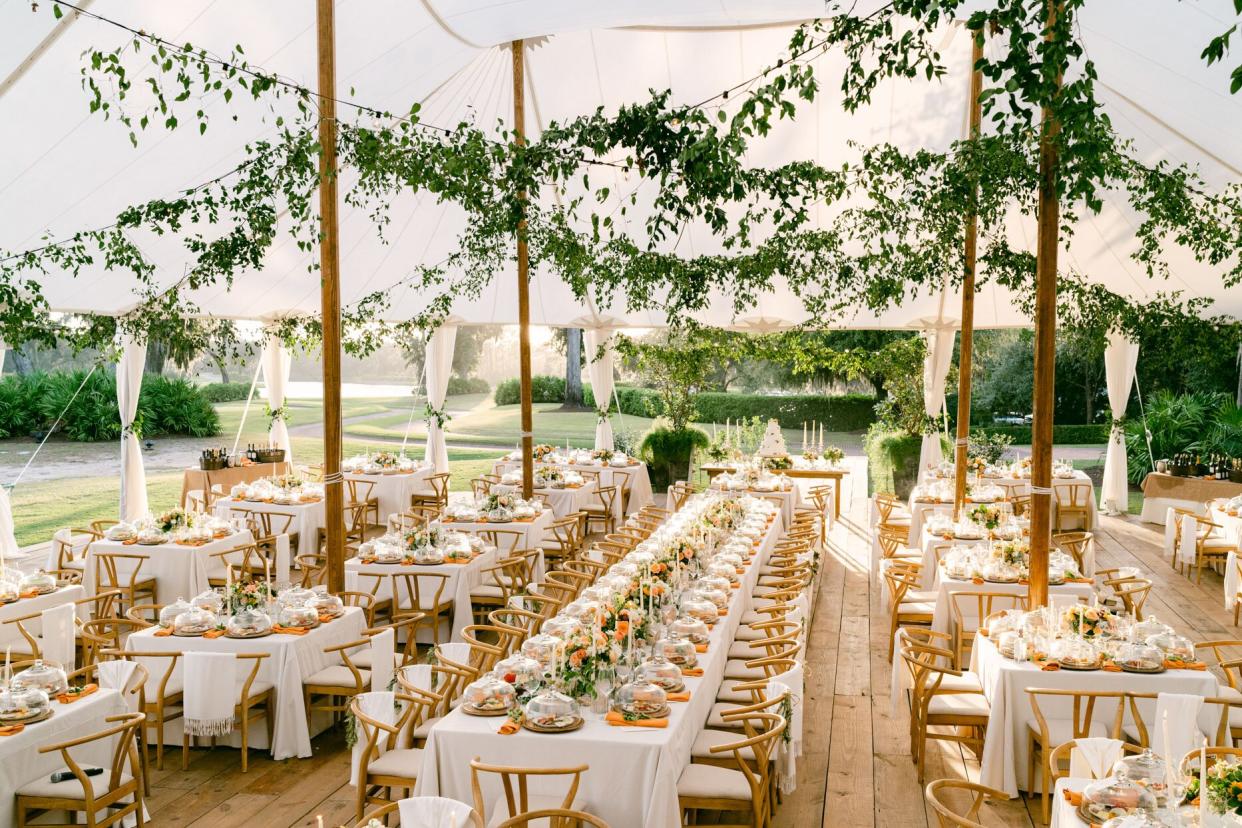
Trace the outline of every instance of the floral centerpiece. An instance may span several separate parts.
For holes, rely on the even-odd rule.
[[[517,504],[518,499],[515,494],[506,492],[500,493],[490,493],[482,499],[481,511],[488,512],[499,509],[513,509]]]
[[[536,487],[541,488],[547,487],[552,488],[559,488],[564,486],[565,480],[564,473],[558,467],[547,465],[536,468],[534,475]]]
[[[381,451],[376,454],[372,457],[370,462],[382,468],[395,468],[401,464],[402,458],[393,452]]]
[[[996,543],[992,546],[992,554],[1005,563],[1025,569],[1028,565],[1029,553],[1029,544],[1022,540],[1010,540]]]
[[[782,454],[762,458],[761,463],[762,467],[771,470],[787,470],[793,468],[793,459],[787,454]]]
[[[289,473],[268,478],[273,486],[286,491],[302,487],[305,481],[302,477],[296,474]]]
[[[604,449],[595,449],[590,452],[590,455],[593,460],[597,460],[605,464],[609,463],[613,459],[614,453],[612,450]]]
[[[225,600],[225,605],[228,613],[233,616],[244,609],[263,609],[274,595],[266,581],[245,579],[233,583],[228,587]]]
[[[616,663],[622,652],[621,645],[601,629],[593,627],[581,629],[571,634],[565,641],[562,671],[563,689],[566,694],[575,698],[589,698],[595,695],[596,676],[600,667]]]
[[[1221,757],[1205,772],[1207,791],[1206,805],[1217,815],[1229,814],[1237,820],[1242,817],[1242,763],[1232,758]],[[1201,796],[1199,777],[1193,777],[1190,781],[1183,799],[1183,804],[1191,804]]]
[[[179,529],[193,527],[196,523],[197,514],[176,507],[160,514],[154,520],[154,525],[162,532],[169,533]]]
[[[532,447],[532,456],[535,461],[540,461],[547,457],[555,452],[555,447],[550,444],[537,444]]]
[[[823,450],[822,458],[831,465],[835,466],[839,464],[844,460],[845,454],[844,450],[839,447],[834,445],[830,445]]]
[[[1079,604],[1067,608],[1062,614],[1062,621],[1071,634],[1080,636],[1084,638],[1095,638],[1101,635],[1110,627],[1111,617],[1107,610],[1095,607]]]
[[[995,529],[999,526],[1002,516],[1002,512],[999,506],[987,504],[979,504],[968,512],[967,516],[970,521],[990,531]]]
[[[403,535],[404,547],[408,550],[439,547],[443,540],[443,533],[441,528],[437,526],[430,526],[422,528],[408,530]]]

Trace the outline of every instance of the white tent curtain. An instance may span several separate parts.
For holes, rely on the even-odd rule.
[[[138,343],[129,334],[123,334],[120,342],[122,351],[116,374],[117,398],[122,427],[121,446],[121,477],[120,516],[122,520],[133,521],[145,516],[148,510],[145,474],[139,437],[133,432],[132,427],[136,416],[143,377],[147,347],[145,343]]]
[[[0,485],[0,555],[5,559],[12,559],[20,556],[15,538],[15,528],[8,488]],[[3,364],[7,351],[7,344],[0,339],[0,372],[2,372]]]
[[[614,441],[613,430],[607,412],[613,395],[614,385],[614,351],[611,344],[611,330],[587,329],[584,333],[588,376],[592,389],[598,414],[595,438],[595,449],[614,450]],[[602,355],[597,355],[602,344],[606,346]]]
[[[956,330],[948,326],[922,331],[927,348],[924,363],[924,399],[925,413],[930,417],[939,417],[943,412],[946,380],[952,356]],[[943,460],[940,433],[934,432],[923,436],[919,464],[919,471],[938,464]]]
[[[1112,332],[1109,336],[1104,356],[1109,403],[1115,417],[1124,416],[1134,380],[1139,349],[1138,343],[1130,340],[1120,333]],[[1118,424],[1118,420],[1114,419],[1106,455],[1101,494],[1101,506],[1108,514],[1119,514],[1125,512],[1128,506],[1127,461],[1124,433]]]
[[[432,464],[436,473],[443,473],[449,470],[446,444],[441,419],[446,417],[444,410],[447,388],[452,366],[457,328],[456,324],[442,324],[431,336],[427,344],[425,358],[425,376],[428,405],[431,410],[426,420],[427,430],[427,440],[424,459]]]
[[[265,345],[261,361],[265,385],[265,397],[271,410],[283,409],[290,372],[291,362],[291,355],[288,349],[277,336],[269,336]],[[269,435],[271,445],[284,449],[286,462],[293,462],[290,438],[285,418],[272,418]]]

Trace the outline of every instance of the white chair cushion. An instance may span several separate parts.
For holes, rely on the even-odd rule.
[[[739,627],[735,635],[735,641],[752,641],[764,638],[769,637],[768,631],[760,630],[756,630],[748,626],[743,625]]]
[[[753,694],[748,690],[740,690],[734,689],[736,685],[743,682],[735,680],[725,680],[722,683],[716,697],[718,702],[723,702],[735,705],[748,705],[754,703],[755,700]]]
[[[353,664],[361,670],[371,670],[373,652],[370,647],[365,647],[355,652],[350,654],[350,659]],[[400,659],[400,652],[396,652],[397,658]]]
[[[745,641],[735,641],[730,645],[729,654],[729,658],[748,660],[761,657],[766,655],[766,650],[761,646],[752,647],[751,642]]]
[[[989,714],[990,707],[986,697],[978,693],[938,693],[932,697],[928,704],[928,716],[942,715],[959,716],[985,716]]]
[[[679,797],[711,799],[731,799],[745,801],[751,801],[751,789],[741,771],[707,765],[691,764],[684,769],[677,783],[677,790]]]
[[[1203,542],[1204,549],[1232,549],[1236,548],[1236,544],[1228,538],[1220,537],[1208,537]]]
[[[16,794],[25,796],[85,800],[83,785],[76,777],[63,782],[54,783],[50,780],[52,773],[46,773],[36,780],[18,788]],[[101,796],[109,790],[110,773],[106,766],[103,774],[86,777],[91,786],[92,796]],[[124,785],[133,779],[131,774],[122,772],[119,784]],[[58,771],[67,771],[68,767],[61,767]]]
[[[354,675],[345,665],[334,665],[322,669],[305,678],[302,684],[333,687],[352,688],[356,686]],[[370,670],[359,670],[364,687],[369,685],[370,677]]]
[[[414,730],[412,736],[415,739],[421,739],[425,740],[428,736],[431,729],[439,721],[441,717],[433,717],[423,721]]]
[[[964,670],[961,676],[945,675],[938,688],[943,691],[982,693],[981,683],[976,673]]]
[[[903,601],[899,607],[899,611],[903,614],[914,614],[916,613],[930,615],[934,615],[935,603],[926,601]]]
[[[423,750],[411,748],[409,749],[396,749],[388,751],[368,765],[368,773],[376,775],[395,776],[416,779],[422,764]]]
[[[73,559],[64,562],[63,567],[65,569],[72,570],[85,571],[85,559]]]
[[[727,678],[749,681],[761,679],[766,677],[762,667],[748,667],[745,662],[740,660],[729,660],[726,665],[724,676]]]
[[[732,711],[740,706],[739,704],[718,701],[713,704],[705,727],[720,730],[743,730],[743,724],[741,721],[733,722],[726,722],[723,718],[724,714]],[[751,704],[749,700],[746,704]]]
[[[257,696],[273,688],[273,683],[256,677],[255,681],[251,685],[249,689],[249,695],[253,697]],[[243,677],[236,680],[236,694],[240,702],[245,684],[245,678]]]
[[[500,587],[494,584],[484,584],[470,591],[470,595],[472,599],[477,597],[484,598],[491,598],[500,599],[505,597]]]
[[[728,732],[721,730],[702,730],[694,742],[692,748],[692,757],[733,760],[736,755],[731,751],[724,751],[717,753],[712,753],[709,748],[739,741],[743,738],[742,734]],[[740,751],[743,757],[748,760],[754,760],[754,753],[752,747],[746,747]]]

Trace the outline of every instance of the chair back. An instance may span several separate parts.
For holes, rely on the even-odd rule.
[[[392,824],[388,817],[399,815],[401,803],[410,800],[400,800],[396,802],[391,802],[365,814],[354,826],[354,828],[367,828],[377,822],[382,825]],[[470,808],[467,815],[462,818],[469,821],[461,823],[460,828],[484,828],[484,823],[479,814]],[[421,796],[423,797],[412,797],[411,799],[452,802],[456,805],[462,805],[454,800],[444,800],[439,797]]]
[[[507,810],[506,820],[530,812],[530,779],[546,780],[551,777],[565,777],[568,786],[560,807],[564,809],[571,809],[579,787],[582,774],[590,768],[587,764],[562,767],[521,767],[483,763],[477,756],[470,763],[474,809],[486,820],[488,816],[483,791],[484,775],[498,776],[504,795],[504,803]]]
[[[1072,531],[1057,534],[1052,536],[1052,540],[1055,545],[1074,558],[1079,572],[1085,574],[1086,568],[1084,563],[1088,551],[1093,543],[1093,534],[1088,531]]]
[[[144,554],[113,552],[100,552],[95,554],[95,581],[97,589],[112,590],[120,590],[132,588],[138,581],[143,564],[149,560],[149,556]]]
[[[953,624],[953,633],[957,655],[957,664],[961,664],[965,650],[969,649],[974,635],[983,620],[999,610],[1004,609],[1026,610],[1027,606],[1026,596],[1018,593],[986,591],[949,591],[950,606]]]
[[[406,610],[435,612],[445,607],[444,594],[450,575],[439,573],[391,573],[394,617],[399,611]]]
[[[517,815],[498,824],[497,828],[535,828],[578,828],[578,826],[589,826],[593,828],[609,828],[609,824],[597,816],[578,810],[562,809],[542,809]]]
[[[500,557],[508,557],[515,553],[525,538],[525,534],[516,530],[494,529],[484,529],[476,533],[486,543],[496,548]]]
[[[357,479],[350,477],[346,477],[345,481],[350,504],[366,503],[372,499],[372,493],[376,485],[375,481],[363,479]]]
[[[1242,748],[1222,746],[1207,746],[1206,751],[1207,764],[1209,769],[1222,759],[1228,759],[1232,761],[1237,761],[1242,758]],[[1197,769],[1202,756],[1202,748],[1189,751],[1182,759],[1179,765],[1179,769],[1182,775],[1197,777],[1199,773]]]
[[[1111,738],[1122,739],[1122,728],[1128,697],[1124,691],[1092,691],[1072,689],[1027,687],[1025,690],[1045,748],[1051,750],[1057,746],[1052,742],[1049,714],[1057,720],[1070,722],[1070,738],[1082,739],[1097,735],[1092,732],[1097,720],[1097,703],[1105,708],[1112,703],[1111,721],[1103,720],[1107,726],[1106,735]],[[1109,715],[1104,709],[1100,718]]]
[[[1058,506],[1063,511],[1067,509],[1076,510],[1086,510],[1091,500],[1092,486],[1089,482],[1081,481],[1053,487]]]
[[[955,779],[939,779],[928,783],[925,789],[925,800],[935,814],[940,828],[985,828],[980,820],[980,812],[985,801],[989,799],[1004,801],[1008,799],[1008,795],[1002,791],[966,781]],[[970,797],[970,806],[964,811],[955,810],[948,800],[964,793]]]

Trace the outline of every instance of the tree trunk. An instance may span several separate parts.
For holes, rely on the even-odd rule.
[[[219,370],[222,383],[227,383],[230,381],[225,358],[216,352],[211,355]]]
[[[1091,381],[1091,374],[1089,368],[1084,367],[1085,382],[1084,383],[1086,410],[1086,418],[1085,422],[1089,424],[1093,422],[1093,416],[1094,412],[1093,407],[1094,385]]]
[[[148,374],[154,374],[159,375],[163,373],[165,363],[167,356],[167,349],[164,343],[158,340],[152,339],[148,341],[145,361],[144,372]]]
[[[567,328],[566,333],[566,376],[564,406],[568,408],[583,408],[583,390],[581,377],[582,369],[582,356],[583,334],[582,329],[574,328]]]

